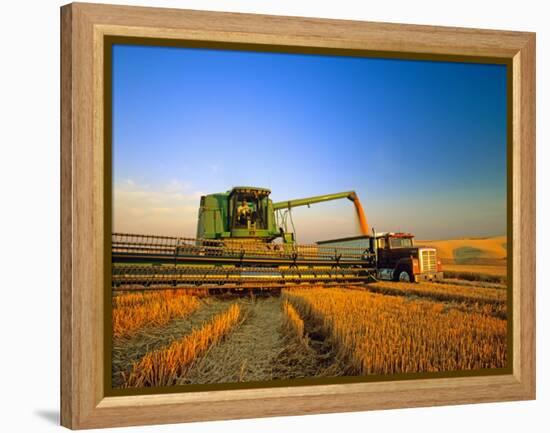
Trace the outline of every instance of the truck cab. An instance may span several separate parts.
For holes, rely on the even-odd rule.
[[[437,256],[436,248],[416,247],[413,234],[407,233],[397,233],[389,232],[387,233],[377,233],[374,237],[374,242],[377,258],[377,273],[379,279],[406,282],[414,282],[430,280],[433,281],[443,279],[443,273],[441,267],[441,263]]]

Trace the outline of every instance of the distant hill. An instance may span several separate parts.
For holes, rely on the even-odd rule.
[[[480,238],[470,238],[432,241],[424,240],[417,240],[415,245],[420,246],[434,247],[438,250],[438,254],[443,263],[462,265],[470,264],[497,265],[505,265],[507,254],[507,240],[506,236],[496,236],[498,237]]]

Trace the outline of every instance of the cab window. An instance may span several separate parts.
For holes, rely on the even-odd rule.
[[[408,248],[413,246],[412,243],[412,239],[410,238],[390,238],[390,246],[392,249],[395,248]]]
[[[233,199],[233,227],[238,228],[247,228],[251,224],[255,224],[255,228],[263,229],[267,228],[266,220],[265,216],[266,210],[262,200],[254,194],[247,194],[242,193],[234,195]]]

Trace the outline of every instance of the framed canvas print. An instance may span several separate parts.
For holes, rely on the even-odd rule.
[[[529,399],[535,398],[535,35],[528,33],[72,3],[61,8],[61,144],[62,242],[61,295],[62,424],[70,429]]]

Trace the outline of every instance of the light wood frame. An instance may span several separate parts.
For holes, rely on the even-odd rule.
[[[271,16],[76,3],[64,6],[61,10],[61,278],[61,425],[75,429],[84,428],[336,412],[421,406],[535,399],[535,34],[531,33]],[[512,60],[513,67],[512,107],[513,113],[512,221],[513,229],[513,375],[407,380],[403,381],[215,391],[116,397],[106,397],[103,388],[103,307],[104,303],[103,276],[106,255],[103,246],[104,185],[103,176],[103,39],[105,35],[131,36],[310,47],[356,49],[392,52],[478,56]]]

